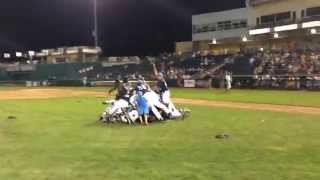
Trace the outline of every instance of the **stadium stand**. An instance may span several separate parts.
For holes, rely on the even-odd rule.
[[[9,64],[5,63],[0,64],[0,81],[50,81],[57,85],[82,85],[83,78],[93,81],[112,81],[121,77],[127,76],[132,80],[136,80],[139,75],[143,75],[148,80],[154,80],[152,65],[154,62],[158,69],[165,75],[166,79],[170,80],[170,85],[176,85],[183,86],[183,82],[189,80],[196,80],[211,79],[213,87],[223,87],[224,73],[227,71],[233,73],[233,86],[240,88],[264,88],[299,89],[304,88],[311,89],[320,88],[320,51],[312,50],[303,50],[289,51],[283,50],[259,51],[250,49],[239,53],[222,55],[213,55],[209,53],[201,52],[191,52],[180,54],[163,53],[156,57],[109,57],[96,62],[83,62],[71,63],[49,64],[31,64],[14,62]]]

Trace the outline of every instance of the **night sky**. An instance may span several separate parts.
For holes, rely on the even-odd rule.
[[[103,48],[104,54],[109,56],[122,55],[155,55],[161,52],[168,51],[173,51],[175,41],[180,41],[191,40],[191,15],[199,13],[244,7],[244,0],[135,0],[98,0],[99,6],[99,33],[100,44]],[[3,2],[0,7],[0,53],[18,51],[36,50],[44,48],[53,48],[61,46],[88,45],[93,45],[92,31],[93,29],[93,0],[11,0]]]

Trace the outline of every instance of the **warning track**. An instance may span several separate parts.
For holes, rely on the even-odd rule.
[[[280,112],[309,114],[320,115],[320,108],[314,107],[293,106],[287,105],[260,104],[256,103],[249,103],[233,102],[201,100],[189,99],[177,98],[173,98],[174,103],[189,105],[195,105],[215,107],[235,108],[239,109],[260,110],[266,110]],[[57,89],[51,88],[53,89],[31,89],[9,90],[5,90],[0,92],[0,100],[7,100],[30,99],[47,99],[52,98],[73,97],[87,96],[102,97],[107,97],[106,93],[100,92],[95,92],[82,90],[62,89]]]

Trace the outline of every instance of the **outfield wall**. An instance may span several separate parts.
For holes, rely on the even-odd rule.
[[[7,71],[4,69],[0,68],[0,81],[9,80],[9,77]]]
[[[97,73],[95,71],[102,69],[101,63],[66,63],[64,64],[45,64],[27,65],[33,68],[24,68],[24,64],[20,65],[10,66],[7,68],[0,68],[0,81],[12,80],[13,81],[40,81],[52,79],[57,80],[81,80],[85,76],[89,76]]]
[[[31,71],[7,72],[4,68],[0,68],[0,84],[8,84],[38,86],[48,85],[59,86],[84,86],[83,77],[88,77],[87,79],[86,86],[112,86],[112,81],[103,81],[104,78],[97,78],[97,73],[121,73],[126,75],[138,71],[139,73],[152,74],[152,72],[148,72],[149,67],[145,66],[132,65],[128,65],[126,70],[117,66],[107,67],[102,67],[102,63],[74,63],[70,64],[41,64],[35,65],[35,68]],[[247,64],[240,64],[245,62],[246,61],[238,61],[242,63],[239,64],[235,63],[235,66],[240,68],[238,72],[234,67],[233,84],[234,88],[246,88],[295,89],[320,89],[320,74],[316,75],[304,75],[302,74],[298,76],[278,75],[271,76],[265,75],[256,76],[249,73],[249,68],[245,71],[239,71],[244,69],[243,67],[251,67]],[[212,87],[219,88],[224,88],[224,79],[220,76],[211,76],[211,78],[204,79],[182,80],[175,79],[167,80],[168,85],[171,87],[187,87],[208,88]],[[108,79],[115,79],[114,76]],[[147,79],[153,79],[147,77]]]
[[[82,76],[86,76],[91,73],[89,72],[91,71],[86,71],[87,68],[91,68],[92,67],[97,68],[101,67],[101,63],[74,63],[70,64],[66,63],[67,64],[42,64],[36,65],[36,69],[35,71],[31,73],[30,78],[32,80],[45,80],[49,79],[68,80],[80,80],[84,77]],[[79,72],[81,71],[85,71],[83,73]]]

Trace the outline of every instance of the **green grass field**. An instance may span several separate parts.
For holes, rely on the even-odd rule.
[[[315,92],[307,91],[290,91],[282,90],[284,91],[266,90],[234,90],[227,92],[221,90],[193,89],[173,89],[172,93],[174,97],[196,99],[208,100],[223,101],[243,102],[258,103],[262,103],[284,105],[306,106],[315,107],[320,107],[320,91]]]
[[[275,90],[233,90],[229,92],[225,92],[224,90],[212,89],[211,90],[205,89],[195,89],[191,88],[191,89],[172,88],[171,91],[173,97],[180,98],[199,99],[204,100],[225,101],[238,102],[261,103],[283,105],[305,106],[314,107],[320,107],[320,91],[293,91],[283,90],[279,91]],[[88,88],[91,90],[89,91],[107,92],[107,88]],[[80,88],[74,88],[76,90]]]
[[[304,106],[313,107],[320,107],[320,91],[293,91],[283,90],[279,91],[273,90],[233,90],[230,92],[226,92],[223,90],[211,89],[213,90],[203,89],[190,89],[172,88],[171,92],[173,97],[180,98],[199,99],[203,100],[226,101],[237,102],[260,103],[272,104],[283,105]],[[85,90],[99,92],[107,92],[109,88],[99,87],[89,88],[67,87],[59,87],[59,89],[66,89],[81,90],[81,91]],[[12,86],[13,87],[0,86],[0,91],[7,90],[26,89],[22,86],[18,87]]]
[[[0,180],[7,180],[110,180],[146,179],[159,180],[177,179],[186,180],[194,180],[201,179],[234,180],[309,179],[320,180],[320,116],[301,114],[294,114],[266,111],[244,110],[224,108],[215,108],[203,106],[186,106],[192,110],[191,116],[183,120],[152,124],[148,127],[119,125],[103,126],[96,121],[98,116],[105,107],[101,104],[104,98],[88,97],[76,97],[72,98],[60,98],[45,100],[0,100]],[[262,91],[254,91],[238,90],[227,93],[220,91],[173,89],[173,97],[229,101],[298,105],[320,107],[320,92]],[[215,134],[226,133],[230,135],[229,139],[221,140],[215,139]],[[84,90],[105,91],[101,88],[86,89]],[[10,119],[9,116],[15,116],[17,119]]]

